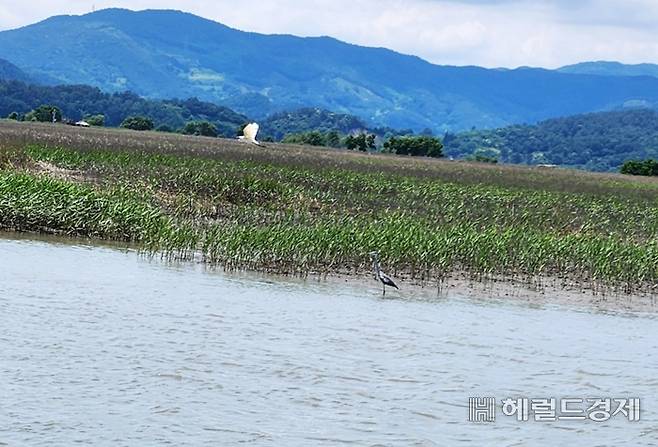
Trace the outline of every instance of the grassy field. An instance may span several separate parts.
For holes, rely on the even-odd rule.
[[[505,278],[531,282],[549,278],[564,284],[637,292],[658,293],[658,180],[556,169],[538,169],[409,158],[280,145],[257,147],[235,141],[122,130],[81,129],[49,124],[28,124],[0,121],[0,228],[140,242],[145,249],[184,259],[200,254],[205,261],[230,268],[301,274],[362,272],[370,268],[368,252],[380,250],[383,265],[394,274],[434,283],[460,273],[478,279]]]

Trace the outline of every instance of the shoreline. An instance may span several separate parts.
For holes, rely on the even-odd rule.
[[[417,280],[401,277],[394,278],[400,287],[400,291],[388,288],[384,299],[405,299],[406,292],[417,293],[421,297],[427,299],[440,299],[463,298],[488,301],[495,300],[514,302],[539,306],[549,306],[554,305],[579,309],[654,313],[658,311],[658,293],[623,293],[602,288],[598,290],[573,284],[563,287],[557,285],[562,281],[556,278],[542,278],[542,285],[536,286],[519,280],[500,278],[481,280],[469,278],[467,274],[452,274],[445,279],[439,289],[436,283],[422,283]],[[375,281],[372,274],[367,272],[359,272],[352,274],[341,273],[333,274],[309,274],[308,279],[316,281],[325,281],[331,283],[365,284],[370,288],[377,288],[381,291],[381,284]],[[266,274],[272,276],[286,277],[286,275]]]
[[[460,298],[487,301],[505,301],[537,306],[550,306],[554,305],[578,309],[654,313],[658,311],[658,293],[622,293],[601,288],[597,290],[574,283],[569,284],[565,287],[559,286],[565,282],[557,278],[541,278],[541,284],[533,284],[516,279],[498,277],[481,280],[474,279],[463,273],[452,273],[444,280],[439,289],[437,281],[421,281],[404,274],[400,274],[394,277],[401,290],[387,288],[387,294],[381,299],[399,299],[426,300]],[[185,260],[168,258],[164,254],[146,252],[139,244],[41,233],[0,230],[0,239],[80,246],[133,252],[148,262],[195,265],[210,271],[220,271],[228,275],[279,279],[283,282],[305,282],[310,281],[326,284],[345,285],[362,287],[366,290],[381,290],[380,283],[373,278],[372,272],[365,270],[321,273],[316,271],[305,274],[286,274],[254,269],[231,269],[222,265],[204,262],[201,256]]]

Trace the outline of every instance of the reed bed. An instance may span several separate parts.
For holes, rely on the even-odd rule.
[[[456,273],[478,279],[503,277],[530,282],[549,277],[570,284],[655,294],[658,280],[658,182],[561,170],[544,170],[422,160],[276,145],[261,149],[229,141],[120,131],[71,129],[50,125],[0,125],[0,227],[20,230],[50,232],[140,242],[147,250],[182,259],[198,255],[205,261],[233,269],[253,269],[292,274],[358,272],[368,268],[368,252],[378,250],[386,267],[396,274],[427,281],[441,281]]]

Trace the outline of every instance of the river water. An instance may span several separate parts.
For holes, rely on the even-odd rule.
[[[434,292],[382,296],[372,277],[351,283],[307,281],[213,271],[192,263],[174,264],[146,258],[132,251],[51,240],[28,240],[5,234],[0,243],[0,446],[145,446],[266,445],[277,446],[352,445],[359,446],[552,445],[577,441],[594,446],[658,445],[658,321],[653,314],[618,313],[482,299],[436,297]],[[641,422],[631,422],[619,415],[606,422],[578,421],[522,422],[498,412],[494,424],[468,423],[468,398],[472,396],[547,398],[641,397]]]

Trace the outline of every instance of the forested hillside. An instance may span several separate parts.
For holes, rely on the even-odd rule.
[[[0,80],[13,80],[28,81],[29,77],[21,70],[13,64],[3,59],[0,59]]]
[[[541,122],[536,125],[516,125],[493,130],[475,131],[458,134],[446,134],[444,138],[445,151],[447,155],[458,158],[467,157],[481,157],[509,163],[544,164],[554,164],[582,168],[595,171],[616,171],[626,160],[635,159],[658,158],[658,112],[648,109],[632,109],[621,111],[596,113],[553,119]]]
[[[270,136],[276,140],[282,139],[285,135],[301,133],[312,131],[322,132],[335,131],[344,134],[367,129],[366,124],[358,118],[352,115],[338,113],[316,108],[304,108],[293,111],[287,112],[279,112],[272,115],[262,122],[262,130],[264,134]]]
[[[109,94],[101,92],[98,88],[81,85],[47,86],[39,86],[16,81],[0,81],[0,117],[5,117],[14,111],[21,115],[43,104],[55,105],[62,110],[64,117],[74,120],[78,120],[91,115],[105,115],[105,126],[118,126],[127,116],[140,115],[146,116],[153,120],[156,126],[164,126],[170,130],[181,129],[187,122],[200,120],[209,121],[215,125],[220,135],[231,137],[235,137],[237,128],[248,120],[245,116],[235,112],[231,109],[195,99],[179,100],[148,100],[129,92]]]

